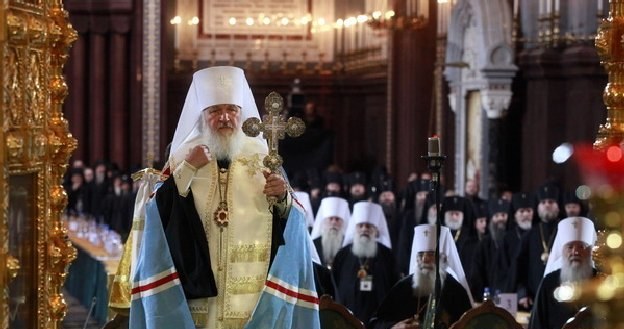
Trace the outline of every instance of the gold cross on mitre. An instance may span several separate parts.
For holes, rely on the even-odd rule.
[[[572,219],[571,225],[572,225],[574,229],[578,229],[579,221],[578,219],[574,219],[573,221]]]
[[[268,155],[263,160],[263,164],[273,172],[276,172],[283,162],[282,157],[278,154],[279,140],[284,138],[286,133],[291,137],[297,137],[304,133],[305,129],[305,123],[299,118],[295,117],[291,117],[286,121],[282,113],[284,106],[283,98],[276,92],[271,92],[265,99],[265,110],[267,114],[263,115],[261,122],[259,118],[253,117],[248,119],[243,123],[242,130],[247,136],[256,137],[262,131],[263,137],[267,140],[269,151]],[[272,204],[272,200],[269,200],[269,204]]]
[[[424,230],[423,233],[424,236],[427,237],[428,237],[429,231],[430,230]]]

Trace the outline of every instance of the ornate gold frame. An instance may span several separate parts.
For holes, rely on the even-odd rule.
[[[31,316],[37,328],[60,328],[60,322],[66,311],[66,306],[61,290],[69,263],[76,257],[76,250],[71,246],[61,222],[61,215],[67,203],[67,196],[61,184],[70,155],[77,146],[77,142],[68,131],[68,125],[62,114],[62,104],[67,94],[67,86],[61,71],[67,59],[69,47],[78,36],[68,21],[68,13],[63,9],[61,0],[10,0],[0,5],[0,52],[3,62],[1,67],[2,87],[0,91],[2,100],[0,144],[2,171],[0,175],[0,198],[2,205],[0,228],[0,262],[3,266],[0,272],[0,283],[4,291],[0,298],[0,328],[9,328],[9,310],[7,296],[8,284],[12,278],[20,273],[19,260],[8,254],[8,219],[10,180],[12,176],[31,174],[34,178],[31,188],[34,193],[31,213],[35,215],[28,219],[33,230],[34,241],[29,241],[33,259],[33,285],[36,289],[35,313]]]

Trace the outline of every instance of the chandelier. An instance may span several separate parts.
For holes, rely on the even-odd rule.
[[[395,8],[384,12],[379,10],[376,10],[371,13],[368,22],[369,26],[375,29],[404,30],[416,30],[424,28],[428,24],[429,18],[429,0],[400,0],[395,3]]]

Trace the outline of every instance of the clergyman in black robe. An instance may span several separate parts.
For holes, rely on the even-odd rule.
[[[377,240],[389,243],[389,237],[385,223],[379,223],[384,220],[381,206],[368,202],[360,202],[355,204],[345,242],[349,243],[338,252],[334,260],[332,270],[337,287],[337,301],[352,311],[357,318],[366,323],[391,288],[398,280],[396,265],[391,249]],[[381,237],[376,239],[377,234]],[[386,227],[385,231],[382,226]]]
[[[557,224],[560,218],[559,215],[560,209],[558,205],[559,193],[559,189],[555,186],[548,184],[539,188],[537,192],[538,205],[537,206],[537,216],[539,220],[533,223],[529,232],[523,236],[517,258],[512,264],[511,270],[516,272],[515,289],[518,295],[518,303],[521,308],[529,309],[533,303],[535,294],[543,277],[546,262],[553,244],[556,233]]]
[[[416,313],[421,321],[425,318],[429,295],[417,295],[412,285],[414,273],[399,281],[388,293],[375,314],[371,319],[367,328],[372,329],[386,329],[391,328],[396,324],[407,319],[415,318]],[[443,282],[440,303],[441,307],[440,314],[440,318],[446,323],[448,327],[459,319],[461,315],[471,308],[470,302],[465,290],[457,280],[447,273]]]
[[[425,319],[430,296],[434,293],[436,270],[435,257],[436,241],[435,226],[428,224],[417,226],[414,231],[410,268],[411,274],[400,281],[392,288],[370,321],[368,328],[377,329],[391,328],[399,323],[406,328],[419,328],[418,325]],[[442,285],[441,293],[437,303],[438,328],[448,327],[459,319],[464,312],[471,308],[468,285],[464,286],[454,275],[463,275],[463,271],[455,245],[447,228],[442,227],[440,253],[440,278]]]
[[[480,241],[473,257],[471,269],[468,279],[475,300],[481,302],[481,297],[486,287],[492,292],[506,292],[507,280],[509,268],[504,261],[503,238],[507,230],[509,222],[508,215],[510,205],[508,201],[501,199],[491,200],[488,205],[490,217],[488,228],[490,234],[484,236],[482,240]]]
[[[595,228],[592,221],[583,217],[569,217],[559,222],[556,240],[553,245],[553,250],[548,260],[546,271],[537,293],[528,329],[559,329],[585,305],[565,300],[565,294],[557,294],[555,290],[564,283],[583,285],[583,282],[595,277],[597,271],[592,267],[591,258],[591,249],[596,240]]]

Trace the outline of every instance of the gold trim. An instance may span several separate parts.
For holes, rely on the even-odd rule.
[[[247,263],[252,262],[264,262],[268,260],[270,249],[270,245],[266,244],[240,244],[230,248],[230,254],[229,259],[231,263],[238,263],[243,262]]]
[[[242,277],[234,278],[230,279],[228,285],[227,283],[226,291],[231,294],[237,295],[244,294],[255,294],[259,293],[262,289],[266,280],[266,276],[253,276],[251,277]]]

